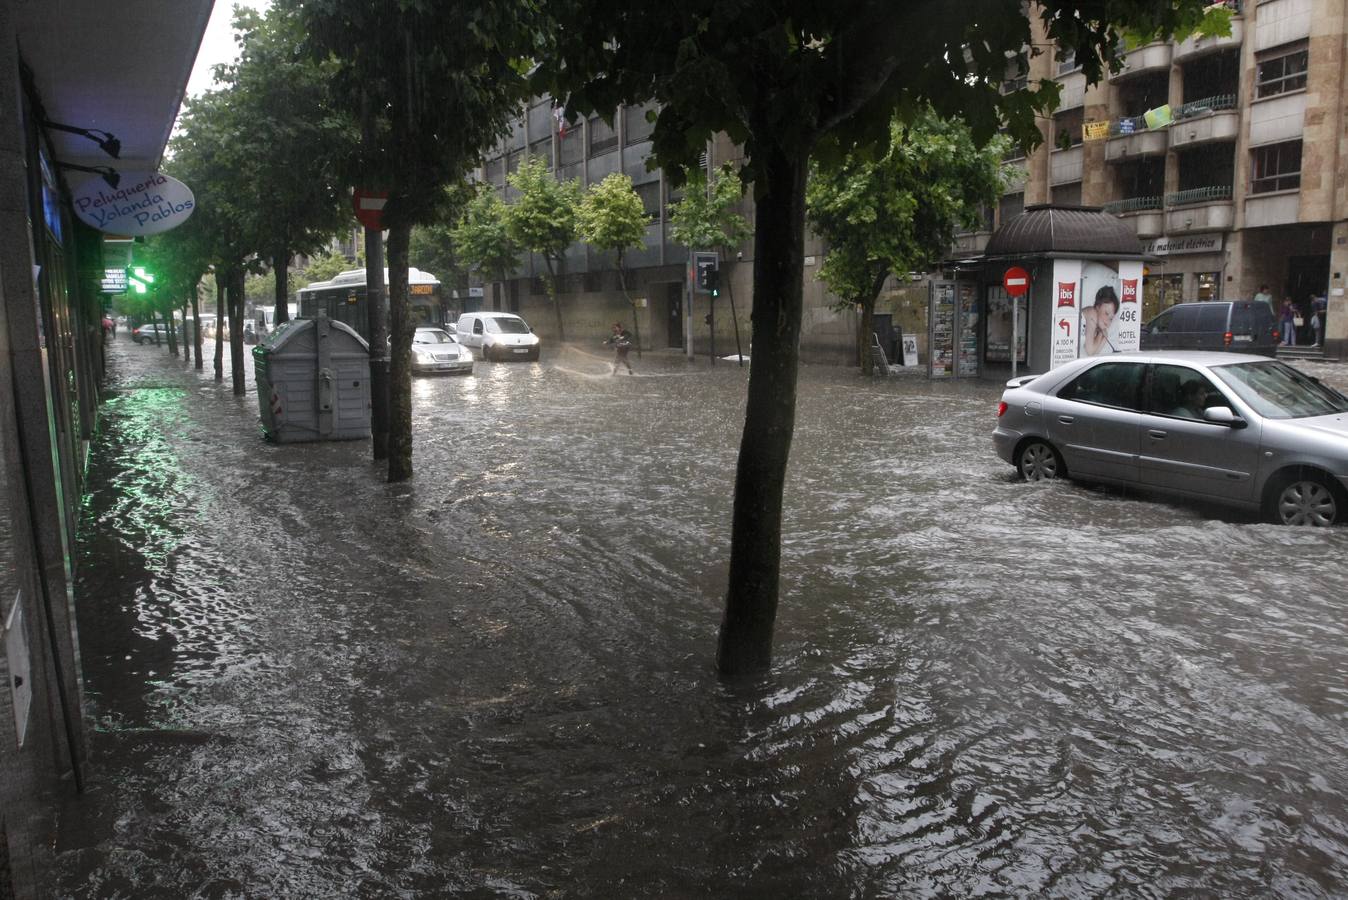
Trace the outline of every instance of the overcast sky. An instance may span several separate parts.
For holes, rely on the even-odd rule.
[[[233,62],[239,54],[230,25],[234,6],[238,5],[263,10],[270,6],[269,0],[215,0],[213,10],[187,86],[187,94],[192,97],[212,87],[212,67],[218,64]]]

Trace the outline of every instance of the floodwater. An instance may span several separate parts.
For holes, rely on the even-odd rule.
[[[94,758],[90,789],[64,812],[58,894],[70,897],[504,897],[1341,896],[1348,892],[1348,565],[1348,529],[1281,529],[1244,516],[1065,484],[1019,484],[989,445],[997,385],[870,379],[832,368],[804,368],[789,483],[775,669],[762,683],[729,688],[711,670],[726,569],[731,492],[748,370],[647,354],[633,375],[608,376],[607,357],[571,349],[534,364],[479,364],[474,377],[415,381],[416,481],[387,486],[365,443],[275,446],[260,441],[255,394],[240,399],[156,349],[118,340],[112,359],[115,385],[91,459],[77,598]]]

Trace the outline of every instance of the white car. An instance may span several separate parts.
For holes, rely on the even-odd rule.
[[[454,336],[443,329],[435,327],[417,327],[413,335],[411,349],[411,369],[414,374],[472,374],[473,356],[471,350],[459,343]]]
[[[483,360],[525,360],[536,361],[540,358],[541,343],[538,337],[521,317],[510,313],[498,312],[475,312],[462,315],[456,325],[457,336],[460,342],[467,346],[480,348]]]

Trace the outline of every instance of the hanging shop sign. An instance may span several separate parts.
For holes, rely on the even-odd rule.
[[[194,194],[186,185],[174,178],[160,173],[138,172],[120,172],[119,188],[111,188],[103,178],[91,178],[73,191],[72,206],[75,213],[83,222],[100,231],[126,236],[146,236],[166,232],[182,224],[191,216],[195,206]]]

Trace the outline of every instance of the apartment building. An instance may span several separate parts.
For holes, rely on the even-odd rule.
[[[1070,52],[1040,52],[1007,90],[1044,78],[1055,79],[1062,90],[1059,108],[1040,124],[1044,143],[1027,156],[1017,152],[1008,161],[1016,176],[982,231],[963,235],[957,252],[979,252],[995,226],[1010,220],[1028,205],[1049,203],[1100,206],[1130,222],[1151,258],[1145,274],[1144,318],[1178,301],[1251,297],[1265,284],[1277,298],[1288,296],[1308,310],[1314,297],[1328,298],[1330,352],[1339,355],[1348,337],[1348,187],[1342,174],[1348,162],[1348,137],[1345,133],[1345,40],[1348,35],[1348,4],[1343,0],[1225,0],[1232,14],[1230,35],[1155,42],[1126,49],[1121,69],[1091,87]],[[1039,19],[1032,20],[1035,46],[1050,46]]]

